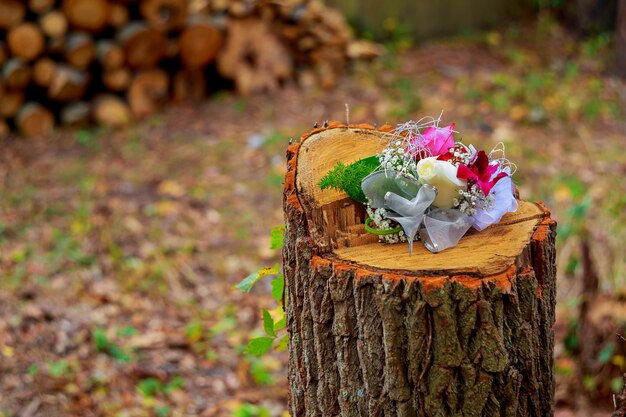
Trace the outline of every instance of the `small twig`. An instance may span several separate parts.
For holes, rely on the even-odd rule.
[[[626,373],[623,376],[624,383],[624,387],[620,396],[616,401],[614,396],[614,404],[615,410],[611,417],[626,417]]]
[[[346,114],[346,125],[350,125],[349,116],[350,111],[349,110],[349,106],[346,102],[345,104]]]

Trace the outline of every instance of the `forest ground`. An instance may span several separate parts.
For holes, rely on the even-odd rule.
[[[332,91],[287,87],[275,94],[245,98],[222,93],[199,105],[174,107],[124,130],[62,131],[38,140],[9,139],[0,148],[0,416],[60,416],[282,416],[286,409],[285,352],[254,358],[242,354],[249,337],[260,334],[260,308],[271,304],[269,282],[260,285],[249,295],[230,288],[257,268],[279,262],[279,252],[268,249],[270,228],[282,223],[282,183],[285,170],[284,152],[288,142],[327,119],[346,120],[346,103],[351,123],[393,124],[427,115],[442,115],[445,125],[453,121],[465,142],[488,149],[503,141],[509,159],[517,164],[516,180],[523,199],[545,201],[559,223],[559,304],[556,331],[557,417],[607,415],[612,408],[611,395],[598,395],[602,388],[619,389],[617,375],[626,369],[620,338],[606,342],[598,363],[611,372],[588,376],[580,370],[575,331],[583,278],[590,270],[581,247],[591,246],[591,266],[600,278],[601,292],[619,306],[610,313],[626,323],[626,262],[623,243],[626,239],[626,84],[609,73],[610,38],[603,35],[583,40],[576,39],[547,15],[534,22],[406,48],[405,39],[393,38],[387,46],[390,53],[376,62],[356,64]]]

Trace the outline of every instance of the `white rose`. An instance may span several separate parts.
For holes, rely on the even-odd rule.
[[[416,171],[419,177],[419,181],[423,184],[428,184],[437,188],[437,196],[434,201],[433,205],[440,208],[449,208],[453,207],[453,200],[459,197],[458,190],[466,186],[467,180],[457,179],[457,167],[448,161],[437,160],[437,157],[428,157],[420,160],[417,165]]]

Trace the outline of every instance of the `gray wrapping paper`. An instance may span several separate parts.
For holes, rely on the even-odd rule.
[[[387,217],[399,223],[402,227],[407,237],[409,245],[409,253],[412,254],[414,238],[418,233],[426,248],[430,251],[436,253],[457,245],[460,239],[472,225],[471,217],[455,209],[440,209],[431,206],[437,195],[437,189],[430,185],[420,185],[417,180],[410,178],[392,170],[374,172],[362,181],[362,188],[372,208],[385,208],[388,212]]]

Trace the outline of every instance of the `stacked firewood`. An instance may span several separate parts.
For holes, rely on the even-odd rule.
[[[0,137],[13,128],[28,136],[47,134],[57,123],[73,126],[83,125],[93,122],[108,125],[121,125],[153,113],[166,103],[201,99],[225,80],[230,80],[239,93],[248,94],[273,90],[294,79],[305,84],[332,85],[351,59],[377,54],[377,49],[352,39],[350,31],[340,13],[323,5],[319,0],[0,0]]]

